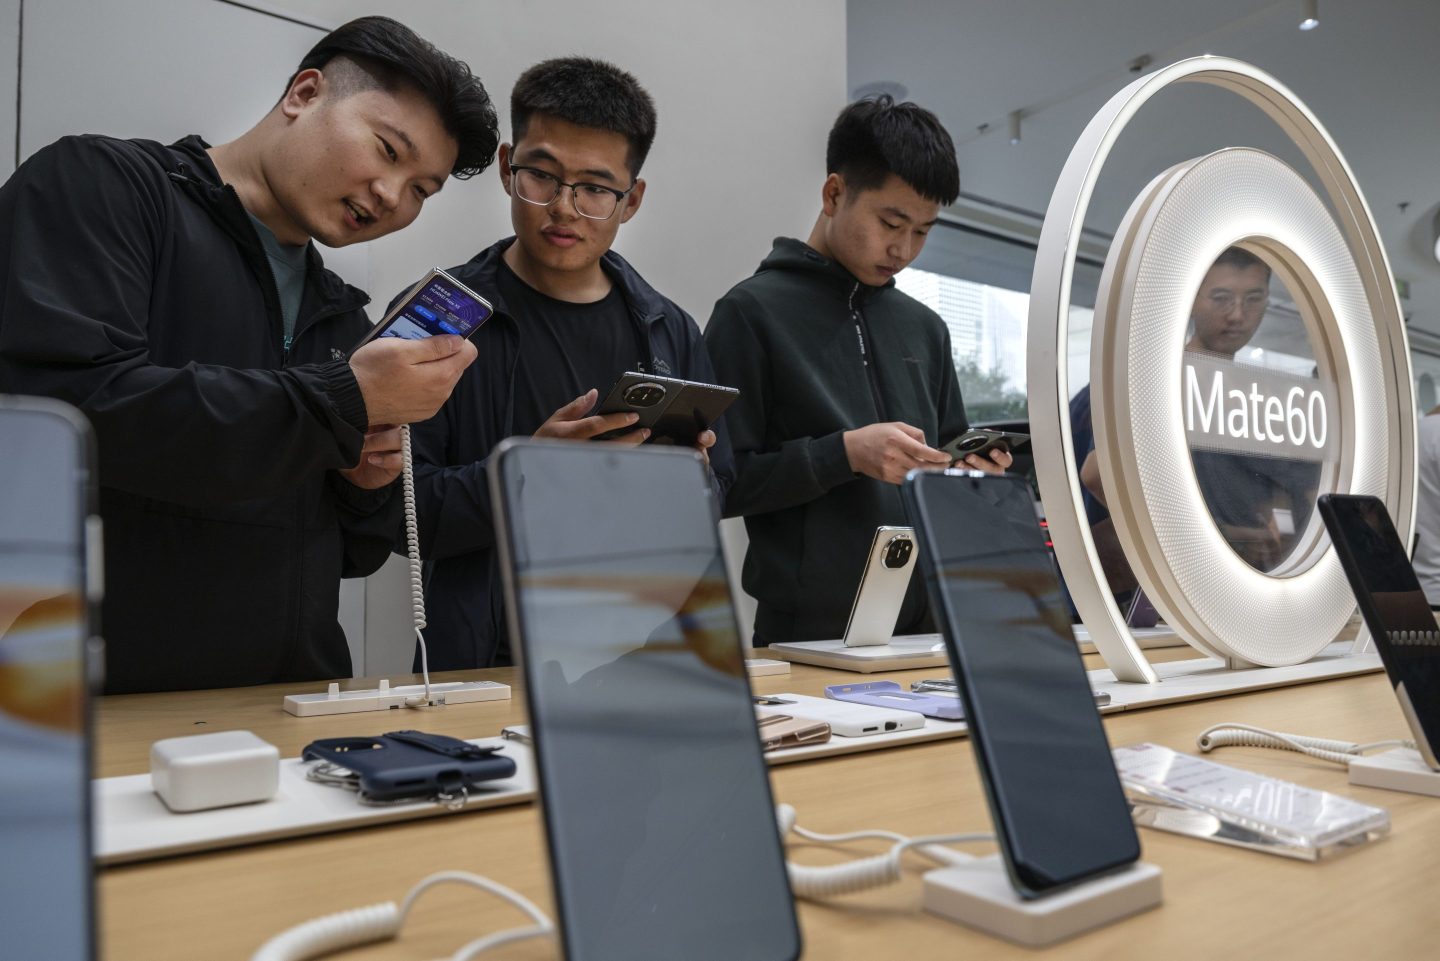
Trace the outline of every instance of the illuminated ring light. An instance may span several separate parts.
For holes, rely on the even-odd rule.
[[[1342,294],[1341,276],[1316,277],[1323,264],[1299,260],[1296,251],[1306,248],[1295,233],[1281,239],[1273,221],[1250,223],[1227,238],[1264,254],[1323,330],[1320,354],[1332,349],[1327,372],[1339,382],[1339,490],[1373,491],[1380,494],[1407,543],[1414,523],[1415,427],[1408,348],[1390,269],[1372,218],[1350,169],[1315,116],[1281,84],[1253,66],[1226,58],[1202,57],[1176,63],[1137,80],[1115,95],[1092,119],[1069,156],[1053,194],[1040,235],[1030,301],[1027,374],[1036,469],[1052,541],[1073,600],[1097,648],[1119,680],[1153,683],[1159,679],[1136,643],[1110,593],[1085,518],[1068,414],[1070,394],[1066,362],[1074,255],[1096,181],[1115,142],[1137,111],[1160,91],[1177,82],[1206,83],[1238,94],[1266,113],[1304,153],[1329,200],[1359,289]],[[1126,552],[1157,608],[1187,642],[1207,653],[1260,664],[1292,663],[1316,654],[1338,631],[1333,603],[1309,610],[1285,600],[1295,619],[1277,642],[1258,629],[1260,607],[1312,589],[1334,570],[1333,550],[1318,535],[1303,543],[1275,576],[1234,568],[1200,586],[1195,570],[1241,562],[1216,532],[1193,541],[1150,542],[1126,522],[1152,510],[1141,488],[1112,478],[1109,499]],[[1380,371],[1363,385],[1352,381],[1364,351],[1337,325],[1335,312],[1357,296],[1367,305]],[[1172,460],[1177,488],[1198,493],[1178,407],[1160,403],[1169,419],[1162,432],[1169,450],[1183,452],[1184,462]],[[1171,262],[1184,273],[1183,296],[1192,299],[1205,270],[1225,244],[1210,236],[1190,262]],[[1213,528],[1206,505],[1198,497],[1159,508],[1183,511],[1188,517],[1156,516],[1147,521],[1157,529],[1199,516]],[[1356,476],[1356,438],[1363,433],[1384,452],[1378,471]],[[1183,333],[1170,328],[1175,340],[1166,346],[1163,376],[1179,378]],[[1268,197],[1246,213],[1256,219],[1273,216]],[[1148,194],[1184,174],[1177,167],[1152,184]],[[1221,608],[1235,608],[1251,616],[1213,619]],[[1335,591],[1349,609],[1354,602],[1342,580]],[[1143,254],[1125,266],[1133,274],[1149,258]],[[1246,595],[1246,590],[1263,583],[1264,597]],[[1182,582],[1159,571],[1189,571]],[[1361,387],[1371,392],[1362,406],[1355,401]],[[1310,643],[1296,643],[1309,631]]]
[[[1193,467],[1184,421],[1183,347],[1195,294],[1214,259],[1229,246],[1239,244],[1262,256],[1297,296],[1323,375],[1337,385],[1338,407],[1301,429],[1325,431],[1328,449],[1341,450],[1340,462],[1321,476],[1319,489],[1385,495],[1389,438],[1359,425],[1384,425],[1383,368],[1375,326],[1354,261],[1322,201],[1296,172],[1272,155],[1253,149],[1228,149],[1176,167],[1161,176],[1134,202],[1117,236],[1101,284],[1092,349],[1092,383],[1109,385],[1091,395],[1097,450],[1122,451],[1127,455],[1099,458],[1103,489],[1131,492],[1115,504],[1116,531],[1148,596],[1163,599],[1166,622],[1205,653],[1266,665],[1299,663],[1320,653],[1347,621],[1355,604],[1337,557],[1322,537],[1323,524],[1315,511],[1291,556],[1269,575],[1256,569],[1231,550],[1206,507]]]

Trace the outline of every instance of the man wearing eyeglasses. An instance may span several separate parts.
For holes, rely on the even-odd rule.
[[[496,316],[473,337],[480,355],[436,417],[413,428],[418,517],[426,574],[429,664],[432,669],[463,669],[509,663],[488,492],[487,457],[503,438],[524,435],[585,441],[634,424],[635,414],[592,415],[599,394],[628,370],[714,383],[715,377],[697,325],[686,312],[652,288],[612,247],[621,226],[639,212],[647,184],[638,175],[656,133],[653,100],[632,75],[597,59],[564,58],[541,62],[519,77],[511,97],[512,142],[500,146],[498,169],[510,203],[514,236],[500,241],[450,273],[493,303]],[[697,447],[708,459],[722,497],[734,472],[723,424],[699,437]],[[607,442],[630,446],[645,442],[649,432],[635,428]]]

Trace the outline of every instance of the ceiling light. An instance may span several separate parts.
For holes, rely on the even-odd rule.
[[[1018,145],[1021,141],[1021,112],[1017,110],[1010,113],[1009,118],[1009,142],[1013,145]]]
[[[1434,255],[1437,262],[1440,262],[1440,211],[1438,211],[1432,224],[1432,232],[1434,236]]]
[[[1302,18],[1298,26],[1301,31],[1311,31],[1319,25],[1318,8],[1318,0],[1302,0]]]

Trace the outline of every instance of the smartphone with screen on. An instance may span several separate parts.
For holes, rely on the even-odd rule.
[[[469,289],[443,270],[434,267],[356,344],[354,350],[379,337],[394,337],[415,340],[445,334],[471,337],[493,314],[493,307],[487,300]]]
[[[1038,898],[1131,865],[1140,855],[1139,841],[1073,634],[1057,577],[1042,537],[1027,482],[1012,475],[994,476],[966,470],[912,471],[902,486],[902,499],[917,534],[919,563],[955,677],[1004,862],[1015,890],[1024,898]]]
[[[77,411],[56,401],[0,396],[0,487],[6,494],[0,501],[0,852],[0,927],[4,957],[88,961],[96,956],[91,826],[91,764],[89,698],[98,669],[98,641],[92,640],[101,583],[99,530],[92,482],[93,444],[88,426]]]
[[[490,476],[512,649],[520,655],[564,957],[571,961],[637,961],[641,959],[792,961],[801,945],[718,529],[719,512],[706,466],[694,450],[509,439],[497,448]]]
[[[1318,497],[1318,508],[1350,584],[1418,750],[1430,769],[1440,769],[1440,629],[1400,538],[1381,499],[1364,495],[1325,494]]]

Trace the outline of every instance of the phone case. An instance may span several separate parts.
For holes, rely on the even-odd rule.
[[[826,696],[833,699],[905,711],[912,711],[927,717],[955,721],[964,720],[963,709],[958,698],[935,694],[905,691],[898,683],[891,681],[874,681],[854,684],[829,685],[825,689]]]
[[[828,723],[834,736],[856,737],[882,733],[921,728],[925,726],[925,718],[918,713],[891,708],[851,703],[825,698],[788,693],[775,695],[775,701],[789,715]]]
[[[769,714],[757,711],[757,723],[763,751],[768,751],[797,746],[826,743],[831,738],[831,729],[828,723],[782,714]]]
[[[914,568],[914,533],[911,527],[881,526],[876,529],[842,640],[847,647],[882,645],[891,641]],[[886,559],[893,546],[904,547],[903,564],[897,567],[889,567]]]
[[[986,454],[997,447],[1010,452],[1030,441],[1029,435],[982,429],[973,429],[966,432],[944,445],[941,450],[949,455],[953,461],[958,461],[972,454]]]
[[[387,801],[428,798],[441,794],[453,795],[486,781],[513,777],[517,766],[511,758],[498,755],[499,746],[479,746],[451,737],[414,731],[395,731],[376,737],[345,737],[317,740],[306,746],[302,754],[302,760],[323,760],[356,773],[361,797],[369,801]]]
[[[650,428],[653,440],[664,440],[691,447],[700,432],[710,428],[739,395],[738,389],[631,371],[622,375],[596,409],[597,415],[633,411],[640,417],[632,427],[600,435],[595,439],[606,439],[641,427]]]

